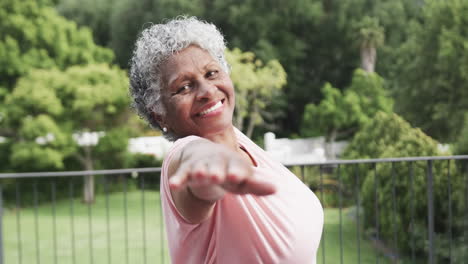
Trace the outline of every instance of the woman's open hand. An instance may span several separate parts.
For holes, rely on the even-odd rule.
[[[172,190],[176,191],[186,187],[198,198],[207,201],[215,201],[221,198],[226,191],[237,194],[269,195],[273,193],[277,190],[274,185],[263,178],[255,176],[252,164],[245,160],[239,153],[219,144],[216,144],[207,140],[200,140],[186,147],[181,155],[181,161],[176,171],[170,178],[169,184]]]

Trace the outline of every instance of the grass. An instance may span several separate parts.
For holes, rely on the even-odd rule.
[[[23,263],[27,264],[40,263],[84,263],[170,263],[166,247],[160,211],[159,192],[151,191],[145,191],[144,195],[145,211],[142,210],[142,193],[138,191],[127,192],[127,201],[125,205],[123,193],[114,193],[109,196],[109,225],[107,225],[106,197],[102,195],[96,197],[96,203],[90,207],[81,203],[80,199],[70,200],[63,200],[56,203],[55,207],[51,204],[45,204],[38,207],[36,217],[34,208],[27,208],[19,210],[4,210],[3,226],[5,263]],[[73,204],[73,219],[71,216],[71,204]],[[89,233],[93,233],[91,241]],[[36,230],[36,220],[39,228]],[[54,234],[56,234],[56,239],[54,242]],[[53,216],[55,209],[55,221]]]
[[[339,263],[345,263],[349,264],[356,263],[364,264],[371,263],[376,263],[378,257],[380,264],[391,263],[390,258],[377,252],[368,239],[361,235],[358,242],[356,222],[350,217],[350,214],[354,213],[354,208],[342,209],[342,227],[341,231],[342,241],[340,245],[340,221],[339,210],[336,208],[325,208],[325,219],[324,234],[322,235],[322,239],[317,258],[317,263],[328,263],[332,264]],[[323,255],[323,247],[325,244],[325,255]],[[361,230],[361,234],[363,234],[362,229]]]
[[[129,191],[127,195],[127,201],[125,205],[123,193],[114,193],[109,196],[109,225],[107,225],[106,196],[102,195],[96,197],[96,203],[90,207],[81,203],[79,199],[58,201],[55,205],[49,203],[41,205],[37,208],[9,209],[4,210],[3,224],[4,254],[5,263],[81,263],[170,263],[161,219],[159,193],[154,191],[146,191],[143,198],[142,193],[138,191]],[[342,232],[343,243],[340,247],[339,209],[327,208],[325,212],[325,229],[322,241],[325,241],[325,258],[323,262],[322,245],[317,258],[318,263],[340,263],[342,249],[343,263],[358,263],[358,246],[356,234],[356,224],[348,215],[351,209],[343,209],[342,214],[343,225]],[[361,238],[360,247],[360,263],[376,263],[376,252],[368,240]],[[387,257],[379,255],[379,263],[391,263]],[[73,217],[70,217],[71,210],[73,204]],[[144,200],[145,210],[141,207]]]

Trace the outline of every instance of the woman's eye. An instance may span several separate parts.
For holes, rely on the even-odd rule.
[[[188,91],[189,91],[191,86],[188,84],[186,84],[182,86],[174,93],[174,95],[177,94],[182,94]]]
[[[219,71],[215,70],[213,71],[209,71],[206,73],[206,77],[209,78],[213,78],[217,76],[218,72]]]

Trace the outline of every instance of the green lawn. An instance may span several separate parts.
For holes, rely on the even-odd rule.
[[[18,240],[17,211],[6,210],[3,221],[5,252],[5,263],[22,263],[26,264],[41,263],[75,263],[79,264],[94,263],[164,263],[170,263],[166,247],[160,211],[159,192],[145,191],[145,211],[142,210],[142,194],[137,191],[127,192],[127,220],[125,220],[125,207],[123,193],[116,193],[109,195],[109,225],[107,225],[106,208],[106,197],[102,195],[96,198],[96,203],[90,208],[92,219],[90,226],[88,207],[81,203],[79,199],[73,200],[74,218],[70,217],[71,200],[58,201],[55,207],[55,222],[52,216],[53,208],[51,204],[43,205],[38,208],[37,218],[39,227],[38,234],[39,240],[36,240],[35,218],[34,209],[30,208],[20,210],[20,244]],[[74,228],[75,249],[74,253],[76,262],[73,261],[72,226],[72,219]],[[90,228],[92,229],[94,239],[90,240]],[[56,232],[56,241],[54,246],[54,232]],[[143,213],[144,213],[145,224],[143,224]],[[35,241],[39,241],[38,249]],[[36,261],[38,253],[40,261]]]
[[[324,234],[322,237],[322,241],[317,259],[317,263],[329,263],[331,264],[340,263],[341,259],[347,264],[362,263],[360,264],[376,263],[377,257],[376,250],[372,247],[371,242],[362,235],[360,238],[358,243],[356,222],[349,216],[350,209],[344,209],[342,212],[342,242],[340,246],[339,209],[331,208],[325,208],[325,221]],[[379,253],[379,263],[391,263],[389,258]],[[325,242],[325,259],[322,253],[323,242]],[[360,259],[358,253],[360,250]],[[343,253],[341,257],[341,252]]]
[[[137,191],[127,192],[127,220],[125,220],[125,211],[123,193],[115,193],[109,196],[109,226],[106,219],[106,197],[102,195],[97,197],[96,204],[89,208],[77,199],[73,201],[74,218],[70,217],[71,200],[65,200],[55,203],[55,221],[52,216],[54,208],[51,204],[42,205],[37,208],[37,218],[33,207],[19,210],[5,209],[3,218],[4,252],[5,263],[23,263],[27,264],[40,263],[84,263],[169,263],[160,212],[159,199],[159,192],[145,191],[145,211],[142,210],[142,194]],[[338,209],[325,209],[325,263],[340,263],[339,214]],[[358,263],[358,254],[355,222],[348,215],[348,210],[343,210],[343,257],[344,263]],[[376,254],[369,241],[362,239],[361,244],[361,263],[376,263]],[[323,263],[322,249],[320,247],[317,262]],[[381,255],[379,263],[389,263],[388,259]],[[73,244],[72,219],[74,231],[74,246]],[[90,241],[90,228],[94,238]],[[91,209],[91,222],[89,216],[89,209]],[[20,238],[18,239],[18,230],[20,230]],[[54,231],[57,237],[54,242]],[[36,219],[38,228],[36,231]],[[16,225],[19,220],[20,226]],[[143,214],[145,215],[143,224]]]

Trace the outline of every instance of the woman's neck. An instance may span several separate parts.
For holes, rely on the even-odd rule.
[[[213,142],[220,144],[222,144],[235,151],[238,151],[239,146],[237,141],[237,137],[234,128],[234,126],[231,126],[223,131],[222,133],[218,133],[206,136],[204,137],[207,139]]]
[[[241,148],[237,140],[237,136],[236,135],[234,126],[231,126],[230,128],[226,130],[222,133],[210,135],[211,136],[206,136],[205,138],[213,142],[224,145],[236,152],[240,154],[244,159],[246,162],[251,163],[254,167],[258,166],[256,162],[253,158],[245,149]]]

